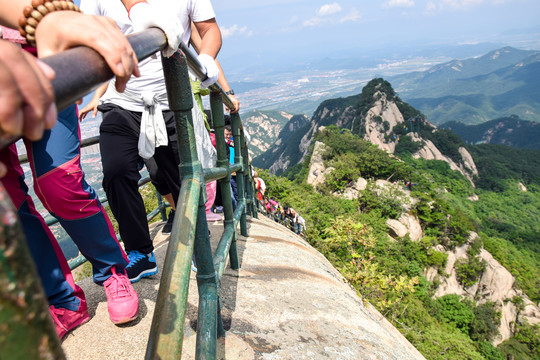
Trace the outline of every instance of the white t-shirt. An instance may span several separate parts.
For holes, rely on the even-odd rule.
[[[260,182],[260,188],[263,194],[265,192],[266,188],[266,187],[265,183],[263,179],[259,177],[258,179]]]
[[[132,76],[128,82],[126,88],[129,92],[140,94],[150,92],[159,96],[165,94],[166,90],[161,60],[159,54],[156,55],[139,62],[139,68],[142,75],[138,78]],[[181,21],[184,31],[182,41],[187,45],[189,41],[191,32],[191,21],[196,22],[206,21],[215,17],[215,13],[209,0],[147,0],[148,3],[159,2],[164,2],[170,4],[171,11],[177,14]],[[120,0],[81,0],[80,5],[81,11],[86,14],[107,16],[113,19],[126,36],[134,32],[128,13],[123,4]],[[111,81],[106,92],[102,98],[103,102],[113,103],[127,110],[141,112],[144,110],[144,104],[140,101],[135,101],[124,94],[116,91],[113,80]],[[160,102],[162,111],[168,109],[168,101]]]

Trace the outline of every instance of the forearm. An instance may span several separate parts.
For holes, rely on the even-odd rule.
[[[220,72],[219,75],[217,82],[226,93],[228,91],[231,90],[231,89],[224,75],[223,70],[218,60],[216,58],[216,64]]]
[[[110,82],[107,82],[103,84],[98,88],[95,91],[92,101],[98,101],[105,93],[108,87],[109,83]]]

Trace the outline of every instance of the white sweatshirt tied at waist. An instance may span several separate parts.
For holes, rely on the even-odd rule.
[[[122,94],[134,102],[143,102],[144,108],[141,119],[140,132],[138,144],[138,151],[140,156],[145,159],[151,158],[154,155],[156,147],[168,145],[168,138],[167,131],[160,103],[167,103],[167,93],[156,94],[149,92],[145,92],[138,94],[126,89]]]

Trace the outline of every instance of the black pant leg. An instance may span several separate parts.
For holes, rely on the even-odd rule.
[[[103,184],[112,212],[118,223],[121,237],[127,251],[136,250],[146,254],[154,250],[149,231],[144,203],[138,188],[138,183],[140,176],[138,169],[138,164],[141,159],[138,154],[138,142],[141,113],[126,111],[116,106],[108,105],[99,108],[103,113],[103,121],[100,127],[100,148],[104,173]]]
[[[178,147],[174,114],[172,111],[164,111],[163,114],[165,120],[169,141],[167,146],[156,147],[155,151],[154,158],[158,168],[159,178],[164,181],[175,202],[178,200],[180,189],[180,181],[179,166],[180,160],[178,151]]]

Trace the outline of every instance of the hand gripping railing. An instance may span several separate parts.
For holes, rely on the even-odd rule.
[[[219,283],[229,253],[231,268],[236,269],[240,266],[236,250],[236,229],[239,222],[242,235],[247,236],[246,211],[256,217],[253,186],[242,125],[238,114],[231,114],[233,134],[235,138],[235,163],[229,167],[223,132],[224,120],[222,102],[234,110],[234,105],[218,85],[211,85],[211,110],[216,132],[218,159],[217,168],[203,169],[197,157],[191,109],[193,105],[187,64],[200,79],[206,78],[201,66],[191,52],[182,43],[181,50],[170,58],[162,58],[170,109],[175,113],[180,160],[179,170],[182,182],[174,224],[164,264],[146,355],[146,359],[180,359],[181,353],[192,255],[194,251],[198,269],[197,276],[199,302],[196,359],[214,359],[216,355],[216,337],[226,335],[222,325],[220,309]],[[0,348],[23,358],[46,358],[63,359],[64,355],[52,324],[48,318],[48,306],[14,210],[2,185],[0,189],[0,218],[3,224],[0,236],[0,319],[4,328],[0,334]],[[89,48],[78,47],[43,60],[57,71],[53,84],[57,106],[61,110],[112,77],[112,73],[101,56]],[[224,231],[213,256],[207,228],[205,208],[205,181],[219,180],[224,204]],[[140,61],[167,46],[162,31],[154,28],[127,37]],[[230,175],[236,171],[239,197],[237,208],[233,213],[230,189]]]

